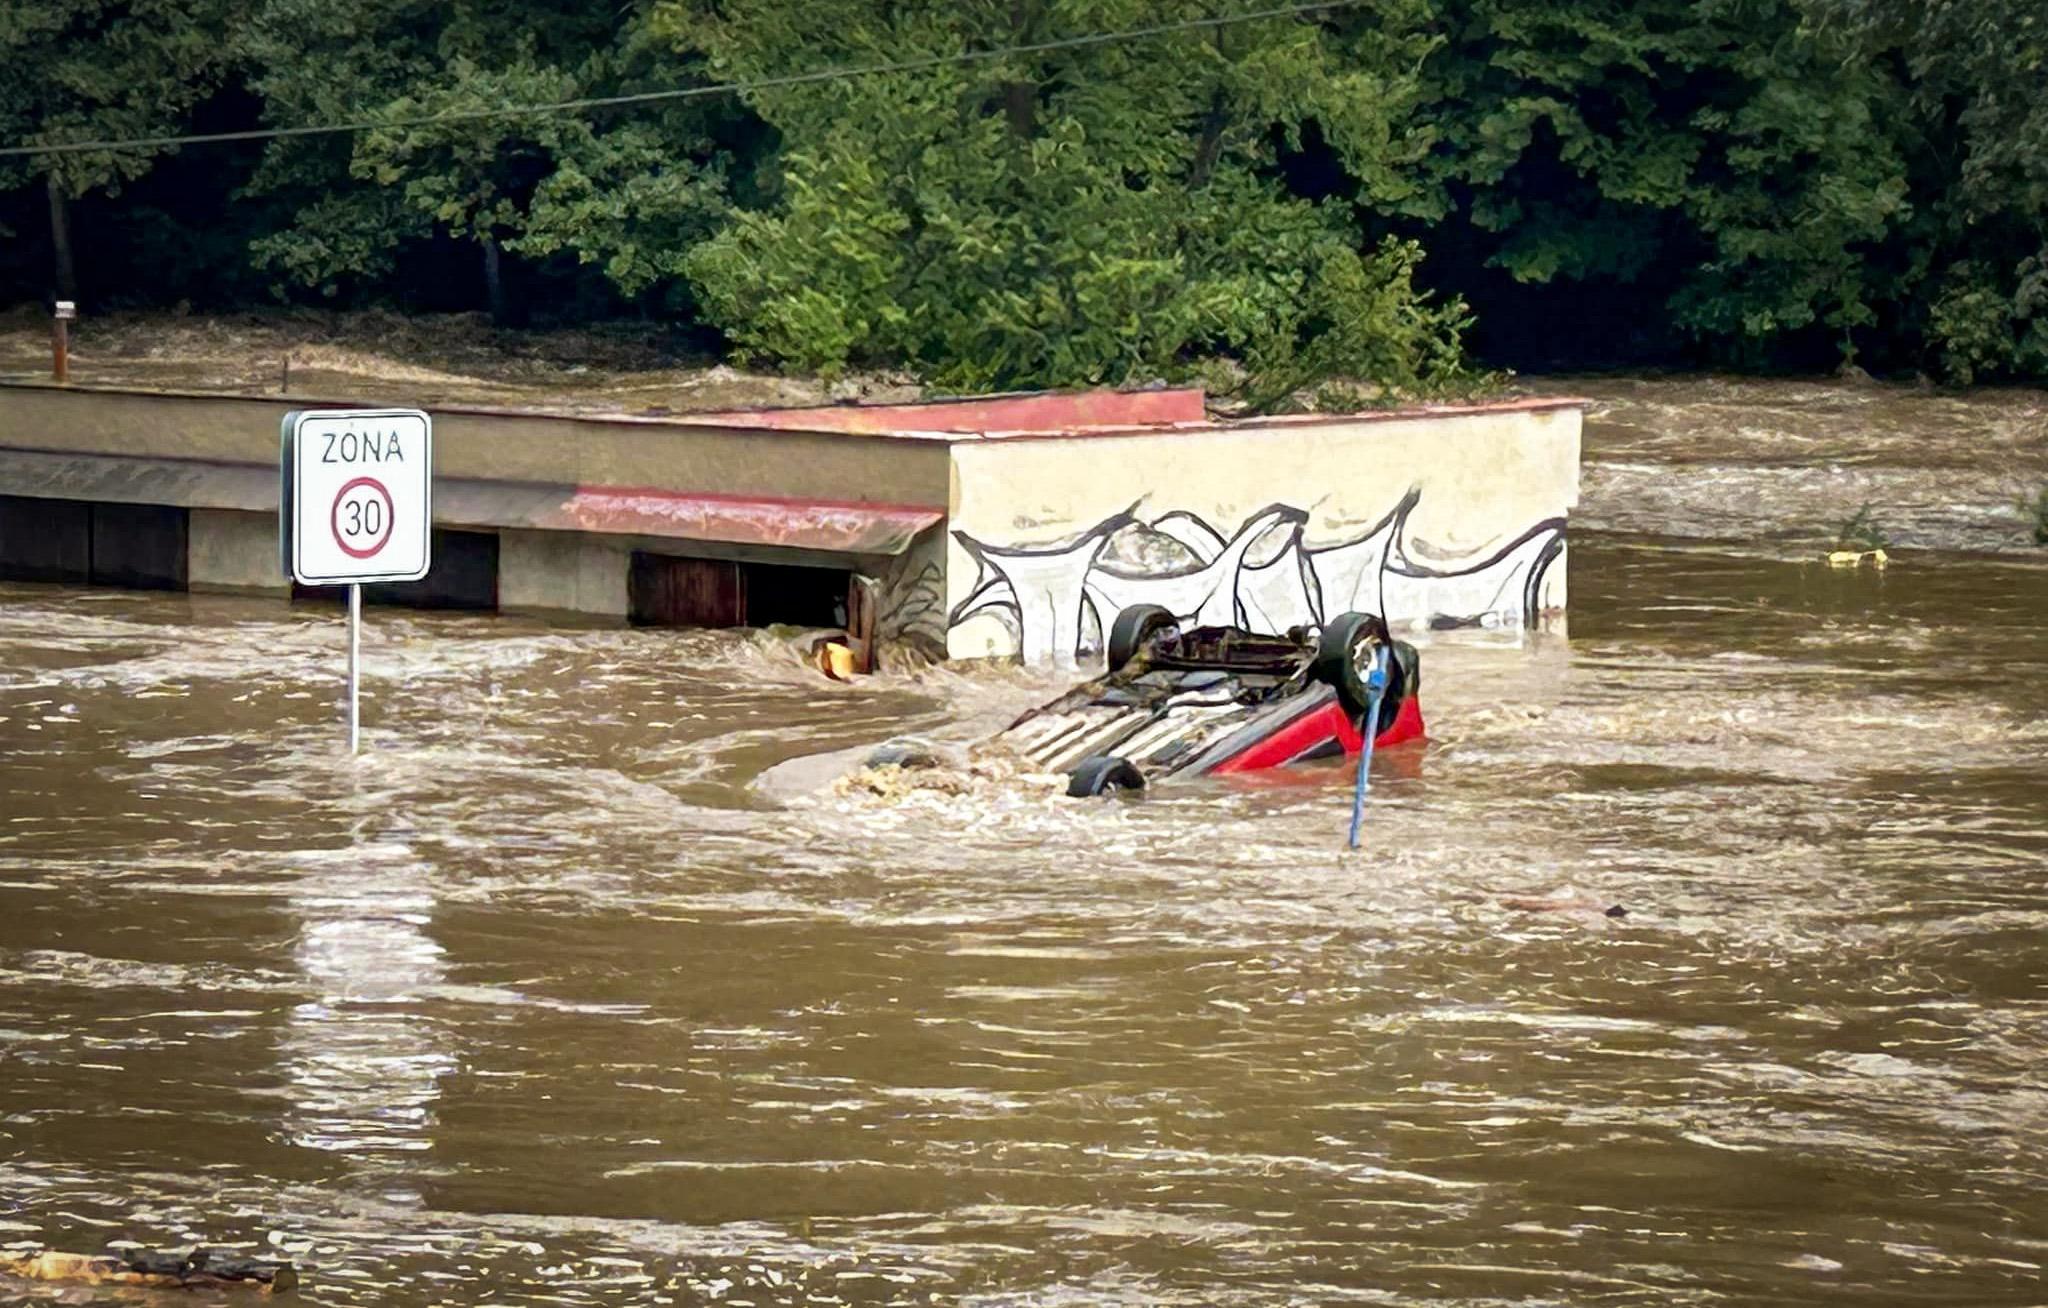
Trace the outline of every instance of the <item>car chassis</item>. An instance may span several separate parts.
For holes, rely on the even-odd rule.
[[[1261,634],[1235,627],[1203,626],[1183,631],[1167,610],[1145,604],[1119,613],[1108,642],[1108,672],[1023,715],[989,743],[1036,768],[1068,775],[1068,794],[1080,796],[1139,789],[1162,780],[1248,772],[1304,760],[1354,753],[1363,748],[1368,719],[1373,715],[1372,667],[1383,659],[1386,676],[1377,711],[1376,749],[1423,736],[1419,698],[1419,659],[1412,645],[1392,639],[1381,617],[1347,612],[1318,627],[1298,627],[1282,635]]]

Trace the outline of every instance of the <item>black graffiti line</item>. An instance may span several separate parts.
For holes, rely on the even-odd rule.
[[[1094,562],[1083,578],[1085,612],[1094,614],[1099,629],[1104,626],[1101,610],[1087,593],[1089,580],[1098,573],[1123,581],[1140,583],[1200,577],[1236,549],[1239,555],[1234,574],[1226,578],[1220,574],[1196,612],[1228,584],[1234,622],[1241,627],[1249,624],[1248,614],[1241,591],[1240,578],[1246,567],[1244,556],[1261,539],[1282,526],[1290,527],[1289,539],[1279,553],[1284,554],[1297,549],[1309,511],[1278,501],[1248,515],[1229,538],[1194,511],[1177,509],[1136,526],[1170,538],[1196,556],[1195,565],[1143,570],[1101,561]],[[1163,529],[1162,524],[1179,521],[1192,524],[1215,545],[1215,554],[1202,559],[1185,540]]]
[[[1197,576],[1213,567],[1255,527],[1259,539],[1284,524],[1291,526],[1289,541],[1266,563],[1254,565],[1240,557],[1230,581],[1233,614],[1239,623],[1247,622],[1245,573],[1264,573],[1292,555],[1313,620],[1325,621],[1325,601],[1315,557],[1358,546],[1385,532],[1389,542],[1378,558],[1379,590],[1383,609],[1388,574],[1419,581],[1450,580],[1476,575],[1509,559],[1516,551],[1548,533],[1551,537],[1520,578],[1524,623],[1537,623],[1542,582],[1565,546],[1565,517],[1542,519],[1484,558],[1444,570],[1414,560],[1407,547],[1407,521],[1422,497],[1420,487],[1411,487],[1394,507],[1367,530],[1344,541],[1312,548],[1304,543],[1309,510],[1279,501],[1247,516],[1228,539],[1195,511],[1177,509],[1145,523],[1135,515],[1142,499],[1061,544],[990,546],[957,529],[952,535],[977,563],[976,585],[948,616],[949,626],[985,611],[1007,612],[1021,631],[1025,610],[1014,583],[996,560],[1007,558],[1051,559],[1089,554],[1079,573],[1081,620],[1092,613],[1099,631],[1105,625],[1089,583],[1098,572],[1126,583],[1164,582]],[[1166,570],[1143,570],[1100,561],[1099,554],[1111,537],[1128,526],[1141,526],[1154,531],[1169,520],[1189,522],[1217,544],[1216,557]],[[1224,584],[1221,576],[1207,595],[1212,599]],[[1191,551],[1186,541],[1161,531]],[[1243,541],[1246,552],[1258,539]]]
[[[1308,520],[1310,511],[1277,501],[1249,515],[1227,539],[1210,523],[1189,510],[1177,510],[1146,523],[1133,520],[1130,524],[1157,531],[1157,523],[1177,517],[1195,523],[1218,541],[1218,558],[1225,554],[1263,519],[1271,515],[1279,519],[1260,530],[1260,536],[1286,523],[1295,526],[1295,538],[1299,539],[1300,530]],[[1193,566],[1180,566],[1164,570],[1137,570],[1099,561],[1091,569],[1123,580],[1136,581],[1173,579],[1197,575],[1215,564],[1216,557]]]
[[[1397,547],[1407,519],[1421,497],[1421,488],[1412,485],[1394,506],[1368,529],[1346,540],[1318,547],[1306,546],[1305,533],[1297,532],[1295,554],[1312,620],[1319,624],[1327,620],[1320,575],[1314,565],[1314,556],[1357,547],[1385,531],[1390,536],[1388,548],[1381,554],[1379,592],[1384,595],[1384,577],[1389,559]],[[1246,571],[1259,571],[1276,566],[1285,555],[1285,551],[1264,565],[1246,565]]]
[[[1391,530],[1397,541],[1401,534],[1407,519],[1421,499],[1420,487],[1411,486],[1391,510],[1385,514],[1369,529],[1346,540],[1333,544],[1307,548],[1310,554],[1329,553],[1361,544],[1383,531]]]
[[[948,626],[957,625],[982,605],[980,601],[991,591],[1009,586],[1013,597],[1007,604],[1015,608],[1021,623],[1022,609],[1008,577],[991,558],[1051,558],[1074,552],[1093,541],[1098,552],[1115,532],[1138,521],[1135,515],[1142,498],[1125,510],[1107,517],[1062,545],[1005,547],[982,543],[957,528],[951,534],[977,564],[976,587],[949,613]],[[1083,580],[1095,565],[1092,561],[1082,574]],[[1003,607],[1005,603],[999,601],[985,607]]]
[[[1199,515],[1189,510],[1175,510],[1151,520],[1150,529],[1164,533],[1161,525],[1171,521],[1184,519],[1195,526],[1213,542],[1214,552],[1204,563],[1211,561],[1226,549],[1229,542],[1218,530]]]
[[[1468,576],[1500,563],[1524,545],[1548,532],[1564,533],[1568,521],[1563,516],[1540,520],[1478,563],[1462,564],[1453,570],[1439,570],[1412,561],[1401,541],[1394,542],[1404,561],[1399,565],[1390,565],[1389,570],[1400,575],[1416,579],[1445,579]]]
[[[1540,614],[1538,600],[1542,583],[1551,564],[1563,553],[1568,522],[1564,516],[1557,516],[1539,521],[1482,561],[1450,571],[1440,571],[1415,564],[1408,556],[1404,543],[1397,538],[1393,545],[1400,550],[1403,564],[1388,566],[1385,570],[1416,580],[1442,580],[1474,575],[1502,562],[1535,539],[1549,533],[1553,537],[1531,562],[1523,581],[1523,626],[1536,627]]]
[[[1566,530],[1563,520],[1559,519],[1557,533],[1543,548],[1532,562],[1524,583],[1523,609],[1525,627],[1535,627],[1539,612],[1541,585],[1554,561],[1563,554],[1566,546]]]

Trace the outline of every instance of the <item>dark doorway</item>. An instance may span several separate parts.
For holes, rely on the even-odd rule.
[[[185,508],[159,505],[95,503],[91,510],[91,581],[96,584],[142,589],[183,590],[187,588],[188,538],[188,512]]]
[[[493,532],[476,532],[436,528],[432,535],[430,572],[423,580],[412,582],[372,583],[363,586],[364,603],[414,608],[495,611],[498,606],[499,537]],[[306,587],[294,584],[294,598],[345,599],[345,586]]]
[[[842,628],[846,626],[850,573],[842,569],[774,564],[742,564],[742,573],[747,601],[746,626],[783,625]]]
[[[810,627],[842,628],[846,625],[850,575],[846,570],[807,566],[741,562],[634,552],[629,573],[629,609],[631,621],[638,625],[721,628],[783,624]]]
[[[0,577],[8,580],[84,584],[91,580],[91,504],[77,501],[0,495]]]
[[[139,589],[184,590],[188,584],[188,511],[183,507],[0,496],[0,579],[104,585]]]
[[[499,538],[495,532],[473,532],[435,528],[432,538],[429,576],[417,582],[377,583],[363,588],[366,603],[423,608],[496,611],[498,604]]]

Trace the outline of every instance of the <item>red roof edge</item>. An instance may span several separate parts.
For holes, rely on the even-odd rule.
[[[1107,390],[1025,393],[898,404],[825,406],[737,410],[683,415],[691,422],[785,430],[828,431],[855,434],[881,434],[904,431],[972,433],[1025,430],[1086,430],[1095,428],[1198,422],[1205,418],[1205,393],[1199,386],[1130,392]]]
[[[841,553],[892,555],[903,553],[918,534],[943,520],[944,510],[914,505],[664,491],[658,489],[580,485],[561,504],[532,515],[532,524],[539,527]]]

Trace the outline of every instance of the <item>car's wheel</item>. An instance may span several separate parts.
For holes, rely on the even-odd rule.
[[[890,741],[878,746],[865,757],[863,765],[869,768],[893,766],[905,769],[925,769],[939,767],[942,761],[934,749],[915,741]]]
[[[1084,759],[1070,775],[1067,793],[1074,797],[1098,796],[1120,790],[1142,790],[1146,784],[1143,775],[1129,760],[1120,756],[1096,755]]]
[[[1332,686],[1347,716],[1362,722],[1371,709],[1371,694],[1368,679],[1376,651],[1382,647],[1389,649],[1387,685],[1381,702],[1380,721],[1383,728],[1395,718],[1407,693],[1407,675],[1401,659],[1393,657],[1392,642],[1383,623],[1376,615],[1348,612],[1334,618],[1323,626],[1312,668],[1312,676]]]
[[[1123,608],[1113,622],[1107,646],[1107,668],[1111,673],[1119,670],[1146,647],[1153,638],[1178,624],[1175,615],[1163,606],[1152,604],[1139,604]]]

